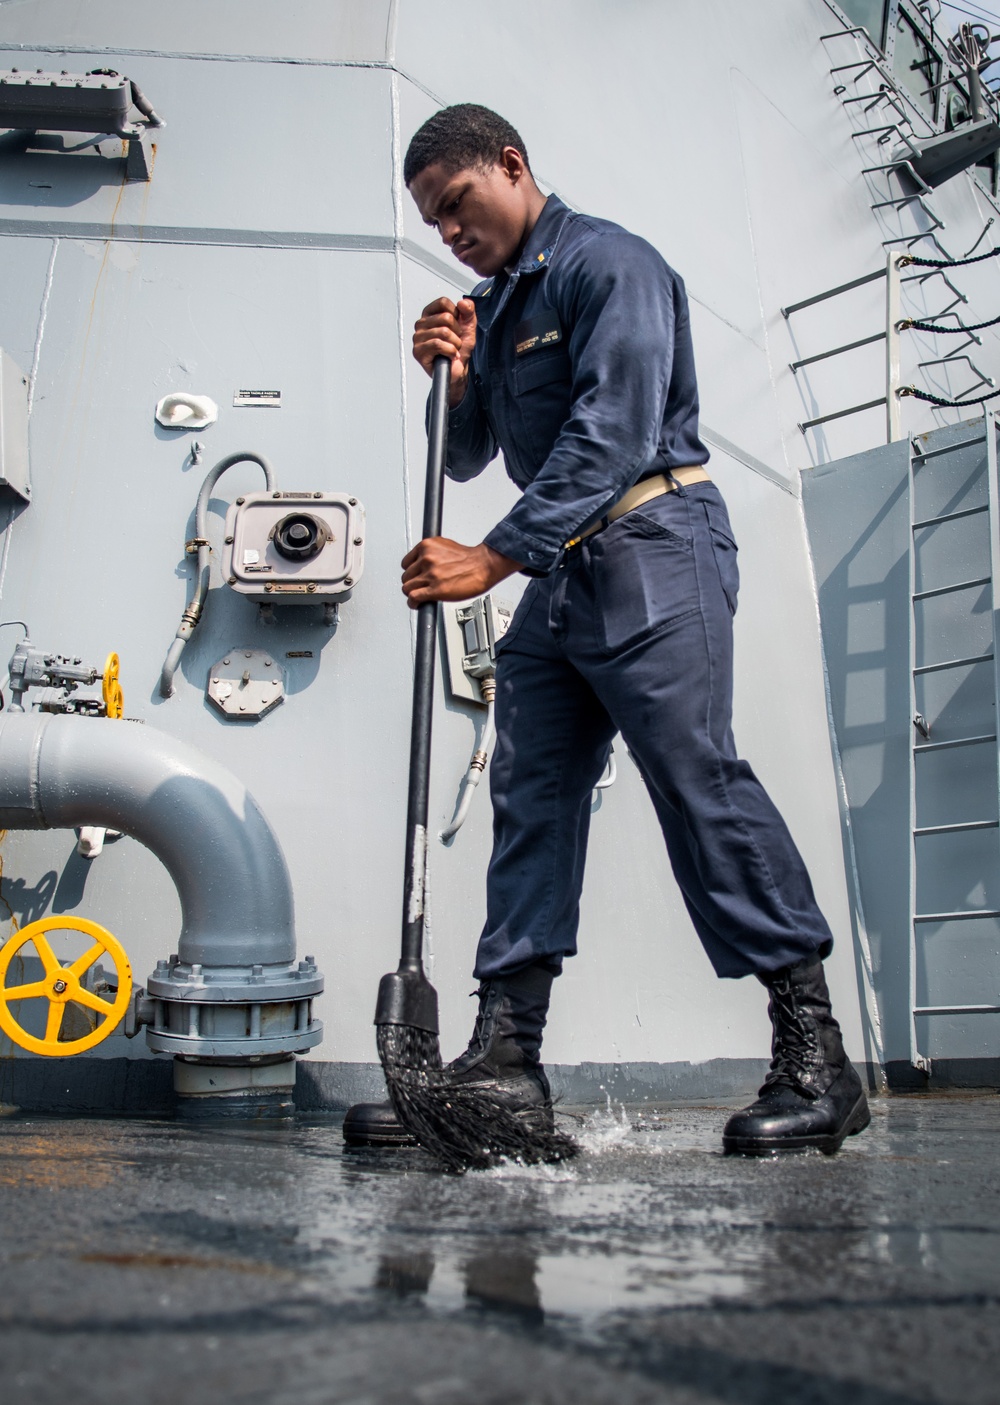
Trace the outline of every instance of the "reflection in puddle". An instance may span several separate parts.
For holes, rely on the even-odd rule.
[[[574,1128],[584,1152],[574,1163],[535,1167],[508,1164],[459,1177],[443,1175],[419,1152],[337,1157],[317,1162],[336,1169],[321,1210],[303,1236],[314,1246],[313,1271],[330,1292],[408,1301],[441,1316],[486,1315],[533,1328],[543,1324],[594,1342],[616,1332],[624,1320],[706,1308],[755,1313],[763,1309],[806,1310],[803,1298],[830,1303],[869,1302],[880,1294],[910,1295],[915,1282],[933,1281],[939,1293],[1000,1292],[1000,1232],[967,1233],[944,1212],[948,1200],[937,1200],[930,1223],[918,1219],[912,1196],[893,1193],[894,1176],[912,1177],[912,1161],[923,1184],[949,1179],[953,1134],[943,1123],[940,1142],[918,1131],[920,1109],[895,1104],[895,1118],[907,1126],[901,1141],[879,1104],[869,1133],[832,1158],[813,1153],[775,1159],[725,1158],[718,1143],[727,1108],[699,1107],[635,1114],[612,1109],[590,1114]]]
[[[694,1130],[683,1118],[635,1123],[623,1112],[610,1109],[588,1116],[576,1132],[585,1154],[574,1164],[526,1167],[513,1162],[460,1178],[405,1174],[391,1198],[386,1228],[370,1280],[378,1292],[419,1299],[439,1311],[471,1310],[500,1313],[525,1325],[540,1325],[548,1315],[586,1323],[624,1309],[693,1305],[741,1296],[747,1289],[744,1267],[731,1243],[719,1244],[720,1227],[706,1210],[694,1206],[664,1225],[664,1188],[657,1178],[657,1161],[694,1152],[702,1159],[707,1148],[701,1126]]]

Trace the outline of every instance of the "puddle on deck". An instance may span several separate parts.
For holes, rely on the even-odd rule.
[[[19,1286],[0,1301],[0,1334],[9,1378],[37,1405],[59,1352],[38,1354],[36,1332],[81,1358],[120,1332],[147,1342],[147,1360],[174,1360],[182,1340],[210,1353],[243,1335],[262,1355],[246,1376],[287,1371],[293,1341],[340,1342],[347,1330],[370,1332],[369,1355],[391,1340],[416,1381],[437,1366],[434,1332],[452,1347],[477,1332],[462,1369],[468,1390],[503,1393],[492,1362],[497,1330],[561,1353],[559,1360],[689,1384],[730,1372],[704,1399],[775,1400],[777,1369],[806,1400],[839,1399],[837,1379],[866,1380],[873,1370],[911,1376],[910,1390],[868,1392],[874,1405],[991,1400],[1000,1287],[1000,1178],[996,1154],[1000,1097],[982,1094],[875,1100],[872,1127],[833,1158],[811,1153],[769,1159],[726,1158],[719,1149],[725,1106],[590,1113],[577,1127],[584,1153],[572,1163],[551,1167],[504,1166],[459,1177],[443,1175],[421,1151],[345,1151],[336,1121],[301,1119],[287,1126],[16,1118],[0,1121],[0,1256],[8,1283]],[[390,1388],[356,1400],[397,1400]],[[549,1396],[560,1400],[558,1360]],[[122,1400],[138,1382],[121,1376]],[[832,1356],[823,1343],[831,1331],[839,1344]]]

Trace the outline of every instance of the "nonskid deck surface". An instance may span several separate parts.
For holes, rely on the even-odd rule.
[[[270,1405],[533,1405],[537,1402],[746,1402],[855,1402],[859,1405],[995,1402],[1000,1313],[1000,1097],[986,1093],[876,1099],[871,1129],[831,1158],[813,1152],[772,1160],[724,1158],[718,1142],[725,1106],[680,1107],[587,1116],[582,1157],[571,1165],[444,1176],[418,1152],[345,1153],[336,1120],[240,1126],[12,1117],[0,1123],[0,1394],[7,1405],[126,1405],[135,1401]]]

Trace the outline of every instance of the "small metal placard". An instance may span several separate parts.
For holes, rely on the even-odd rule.
[[[278,390],[254,389],[239,389],[234,392],[233,403],[234,407],[257,406],[275,408],[282,408],[282,392]]]
[[[206,691],[209,702],[228,718],[240,721],[254,721],[263,716],[284,700],[285,692],[283,671],[272,656],[261,650],[247,650],[234,648],[212,666]]]

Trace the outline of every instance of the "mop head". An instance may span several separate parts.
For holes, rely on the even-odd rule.
[[[422,1146],[452,1172],[487,1168],[506,1158],[528,1164],[565,1161],[579,1153],[578,1144],[568,1135],[531,1126],[483,1091],[474,1087],[450,1084],[441,1063],[438,1035],[407,1025],[385,1024],[377,1026],[378,1050],[392,1104],[401,1123],[415,1136]]]

